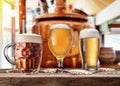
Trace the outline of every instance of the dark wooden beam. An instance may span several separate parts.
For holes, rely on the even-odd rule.
[[[120,22],[118,23],[113,23],[108,25],[109,28],[120,28]]]
[[[98,33],[102,33],[100,31],[100,25],[95,25],[95,28],[100,32]]]
[[[101,34],[101,40],[102,46],[103,48],[105,44],[104,37],[105,39],[105,35],[103,34]]]
[[[102,32],[101,34],[100,27],[100,25],[96,25],[95,28],[99,31],[101,38],[101,47],[104,47],[105,42],[104,41],[105,36]]]

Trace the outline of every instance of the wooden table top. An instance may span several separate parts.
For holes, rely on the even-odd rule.
[[[100,71],[96,73],[92,74],[82,74],[74,75],[70,73],[39,73],[35,74],[19,73],[8,73],[4,71],[8,71],[9,70],[4,70],[0,69],[0,86],[120,86],[120,68],[117,67],[114,71]],[[109,66],[104,66],[107,67]]]

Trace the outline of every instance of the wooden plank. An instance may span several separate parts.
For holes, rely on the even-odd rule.
[[[102,10],[109,5],[114,1],[116,0],[74,0],[75,2],[73,6],[75,8],[83,10],[85,12],[89,15],[95,15],[101,11]]]
[[[109,24],[108,27],[111,28],[119,28],[120,30],[120,23],[111,23],[113,24]]]
[[[119,10],[120,6],[120,0],[115,0],[112,4],[107,7],[96,15],[96,24],[99,25],[104,23],[105,22],[115,18],[119,16],[120,16],[120,8]]]
[[[113,74],[109,72],[108,74],[104,74],[100,73],[101,74],[85,75],[79,75],[63,74],[49,74],[43,73],[39,74],[27,75],[24,73],[0,73],[0,85],[3,86],[9,86],[7,85],[12,86],[119,86],[120,84],[120,75]]]

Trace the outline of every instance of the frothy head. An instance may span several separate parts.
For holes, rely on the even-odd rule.
[[[50,29],[62,28],[65,29],[70,29],[70,27],[66,24],[55,24],[51,25]]]
[[[85,30],[81,30],[80,33],[80,38],[84,38],[93,37],[99,38],[99,32],[95,29],[83,29]]]
[[[42,43],[42,39],[40,35],[34,34],[29,34],[23,33],[25,34],[17,34],[15,38],[15,42],[19,42],[19,43],[23,42],[27,42],[38,43]]]

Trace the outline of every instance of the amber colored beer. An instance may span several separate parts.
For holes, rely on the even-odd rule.
[[[99,34],[97,30],[93,29],[86,29],[80,32],[80,38],[81,50],[83,57],[84,62],[83,60],[83,62],[86,67],[86,69],[89,69],[87,70],[92,69],[93,69],[97,70],[98,62],[99,48]]]
[[[16,44],[15,47],[15,53],[16,67],[19,69],[23,72],[31,72],[36,71],[39,65],[41,55],[42,49],[42,44],[41,46],[42,41],[39,35],[33,34],[19,34],[20,35],[17,35],[15,40]]]
[[[15,50],[15,59],[17,64],[16,65],[17,68],[24,72],[32,72],[34,70],[35,71],[38,67],[39,62],[40,60],[39,61],[41,54],[41,44],[39,43],[34,43],[28,42],[26,43],[16,43]]]
[[[58,60],[61,59],[63,60],[66,55],[69,51],[71,47],[72,41],[71,31],[68,29],[58,28],[54,28],[56,29],[51,29],[50,34],[49,32],[49,37],[48,42],[49,48],[50,50],[53,54]]]
[[[4,54],[8,62],[14,65],[16,65],[16,67],[19,71],[20,72],[28,73],[35,72],[39,71],[40,67],[41,60],[42,54],[42,40],[40,35],[32,34],[28,34],[25,33],[21,34],[17,34],[15,38],[15,43],[9,44],[5,47],[4,52]],[[8,54],[8,48],[11,48],[9,47],[13,47],[15,52],[14,53],[14,57],[15,61],[14,61],[11,59],[10,58]]]
[[[85,61],[87,63],[88,67],[95,67],[97,63],[98,57],[99,43],[99,39],[97,38],[82,38],[81,41],[82,45],[83,44],[81,48],[82,48],[82,51],[85,58],[86,58]]]

